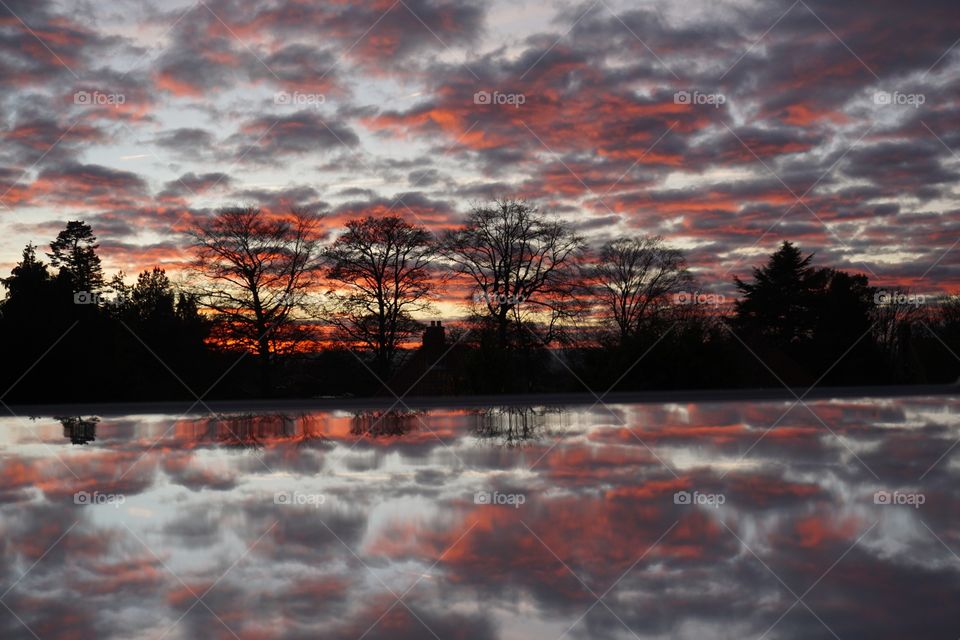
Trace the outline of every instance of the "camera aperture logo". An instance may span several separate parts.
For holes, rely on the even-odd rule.
[[[295,492],[283,491],[274,494],[274,504],[281,505],[304,506],[310,506],[317,508],[326,503],[326,496],[323,494],[319,494]]]
[[[95,90],[91,92],[83,90],[73,93],[73,101],[75,105],[82,106],[109,106],[117,108],[126,103],[126,95],[117,93],[106,93]]]
[[[874,296],[874,303],[880,306],[903,305],[920,306],[926,304],[927,300],[925,295],[921,294],[913,294],[908,292],[880,290]]]
[[[478,505],[512,506],[517,509],[526,502],[526,498],[525,494],[519,493],[501,493],[497,491],[479,491],[474,494],[474,503]]]
[[[474,302],[494,306],[517,306],[524,302],[528,299],[526,295],[522,293],[507,293],[499,288],[497,288],[490,292],[484,291],[477,291],[474,296]]]
[[[74,304],[81,305],[99,305],[105,301],[101,294],[94,292],[81,291],[74,293],[73,297],[74,301]]]
[[[726,304],[727,300],[725,296],[721,294],[699,291],[688,292],[682,291],[674,294],[673,299],[676,305],[693,305],[722,306]]]
[[[481,90],[476,92],[473,96],[473,102],[477,105],[493,105],[504,106],[502,105],[512,106],[517,109],[526,103],[526,96],[522,93],[502,93],[498,91],[489,92]]]
[[[926,102],[926,98],[925,94],[917,93],[902,93],[899,91],[887,92],[889,91],[878,91],[874,93],[873,100],[874,104],[881,106],[909,106],[918,109]]]
[[[324,94],[316,93],[302,93],[298,91],[291,92],[281,91],[274,94],[274,104],[282,106],[307,107],[318,107],[326,103],[326,98]]]
[[[110,505],[119,508],[127,500],[123,494],[108,494],[95,491],[92,493],[85,491],[78,491],[73,496],[74,504],[81,505]]]
[[[675,93],[673,98],[674,104],[680,105],[711,106],[718,109],[727,101],[726,96],[721,93],[706,93],[695,90],[691,92],[683,90]]]
[[[911,493],[896,491],[891,492],[883,490],[879,490],[874,493],[873,499],[875,505],[882,505],[911,506],[917,509],[927,501],[924,493]]]
[[[674,504],[687,506],[688,505],[708,506],[718,508],[726,502],[726,498],[724,494],[710,494],[697,491],[690,492],[686,491],[679,491],[674,493],[673,499]]]

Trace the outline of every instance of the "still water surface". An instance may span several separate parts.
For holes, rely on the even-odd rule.
[[[891,639],[960,637],[960,431],[960,399],[940,397],[830,401],[596,406],[592,408],[512,408],[379,413],[322,412],[303,415],[25,419],[0,420],[0,638],[338,639],[783,638]]]

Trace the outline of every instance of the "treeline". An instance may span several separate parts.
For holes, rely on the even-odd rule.
[[[0,303],[1,384],[5,403],[167,399],[200,400],[258,395],[301,397],[372,394],[553,392],[658,389],[954,382],[960,370],[960,305],[955,297],[932,300],[908,292],[879,290],[866,277],[818,265],[787,241],[745,280],[734,278],[736,299],[700,289],[681,252],[657,237],[627,237],[593,247],[571,227],[521,200],[501,200],[473,207],[462,226],[437,234],[394,215],[350,220],[330,237],[321,217],[299,209],[280,216],[249,207],[223,209],[190,231],[190,263],[176,286],[160,267],[141,273],[131,286],[123,273],[105,278],[93,229],[81,221],[68,222],[43,256],[30,244],[4,283],[7,297]],[[417,350],[425,319],[450,314],[454,303],[458,320],[447,326],[446,340]]]

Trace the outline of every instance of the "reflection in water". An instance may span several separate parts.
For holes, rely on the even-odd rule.
[[[520,446],[543,437],[553,428],[563,424],[565,413],[563,409],[554,407],[505,406],[503,407],[487,408],[474,412],[476,419],[472,426],[474,434],[480,439],[494,442],[502,446],[513,447]]]
[[[907,398],[887,401],[842,400],[792,403],[624,405],[565,411],[520,409],[232,416],[198,420],[155,417],[0,421],[0,639],[256,639],[557,638],[594,639],[732,638],[873,640],[960,637],[960,558],[960,399]],[[257,457],[231,455],[255,447]]]
[[[69,439],[72,444],[84,445],[96,440],[96,425],[100,419],[96,417],[84,418],[77,416],[75,417],[61,417],[57,418],[61,423],[63,427],[63,437]]]
[[[350,432],[355,436],[371,438],[392,437],[402,437],[416,429],[425,412],[419,411],[391,409],[387,411],[358,411],[354,415]]]
[[[202,443],[212,443],[227,449],[262,451],[267,445],[280,443],[295,444],[300,447],[309,446],[324,445],[328,442],[322,428],[308,414],[294,415],[280,413],[270,414],[247,414],[219,415],[215,418],[195,420],[190,423],[193,427],[191,436],[194,441]]]

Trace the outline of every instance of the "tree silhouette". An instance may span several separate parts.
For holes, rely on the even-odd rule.
[[[818,285],[814,268],[810,266],[813,254],[803,257],[799,249],[790,242],[785,241],[763,267],[753,269],[753,282],[745,282],[735,277],[735,283],[743,297],[735,303],[736,325],[747,334],[761,336],[780,346],[795,344],[811,339],[813,333],[815,320],[812,307],[814,293]]]
[[[304,337],[299,330],[296,313],[305,304],[308,294],[318,286],[320,269],[320,217],[301,210],[295,210],[284,216],[268,214],[255,207],[221,209],[209,220],[196,226],[192,231],[194,258],[191,268],[201,281],[197,288],[202,304],[214,311],[221,336],[225,341],[256,352],[260,364],[262,393],[270,395],[271,389],[270,369],[272,357],[278,352],[293,349]]]
[[[48,255],[53,266],[60,269],[60,274],[67,277],[74,292],[86,292],[95,293],[103,287],[104,279],[100,259],[96,252],[99,246],[90,226],[82,221],[70,221],[50,245],[51,251]]]
[[[548,218],[535,207],[521,200],[501,199],[489,205],[478,205],[472,209],[464,225],[445,234],[440,245],[442,254],[451,263],[454,272],[471,282],[482,313],[493,322],[500,348],[512,347],[508,332],[512,322],[519,330],[524,321],[536,317],[542,318],[547,329],[545,342],[550,339],[558,321],[571,317],[581,308],[575,292],[579,278],[573,261],[584,249],[584,240],[564,223]]]
[[[9,277],[1,279],[8,292],[4,307],[8,312],[16,306],[27,308],[40,303],[42,298],[48,295],[51,282],[51,277],[44,263],[37,258],[35,245],[29,244],[23,249],[21,261],[13,268]]]
[[[369,217],[347,222],[345,231],[326,252],[327,277],[337,286],[328,293],[330,303],[325,316],[336,328],[341,338],[348,342],[358,343],[373,354],[377,372],[383,377],[390,374],[402,343],[416,333],[420,326],[411,315],[429,309],[431,295],[435,288],[436,275],[431,272],[431,262],[435,255],[432,235],[423,227],[410,225],[398,216],[379,218]]]
[[[602,246],[595,265],[587,268],[585,276],[591,284],[590,291],[599,307],[601,319],[614,326],[620,345],[624,344],[636,336],[654,315],[669,304],[670,296],[691,286],[692,280],[681,251],[664,246],[661,237],[619,238]]]

